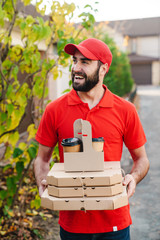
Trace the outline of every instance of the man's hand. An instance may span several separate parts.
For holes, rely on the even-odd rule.
[[[40,197],[41,197],[43,193],[47,186],[47,182],[44,178],[41,182],[41,183],[39,187],[39,193]]]
[[[123,185],[127,187],[127,193],[129,199],[135,192],[136,186],[136,182],[134,178],[131,174],[127,174],[124,178],[122,184],[123,182]]]
[[[143,146],[136,149],[129,150],[131,154],[133,161],[133,165],[130,174],[128,174],[124,177],[123,181],[123,185],[127,187],[127,191],[128,197],[129,199],[135,192],[136,186],[146,175],[149,169],[149,163],[145,149],[145,147]]]
[[[50,169],[49,166],[49,162],[52,154],[53,148],[49,147],[39,144],[38,154],[37,157],[34,162],[34,170],[35,176],[39,191],[39,194],[41,197],[44,191],[47,186],[46,178],[48,173]]]

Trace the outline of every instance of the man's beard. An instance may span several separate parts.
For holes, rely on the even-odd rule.
[[[87,92],[89,91],[96,86],[99,81],[99,71],[100,67],[98,67],[94,73],[92,74],[93,75],[87,76],[85,72],[77,72],[75,73],[73,69],[72,73],[72,85],[74,90],[83,92]],[[85,81],[83,84],[75,82],[74,83],[74,79],[75,75],[78,75],[84,77]]]

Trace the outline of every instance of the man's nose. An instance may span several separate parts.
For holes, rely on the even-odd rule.
[[[75,62],[77,63],[74,63],[73,68],[74,72],[75,70],[76,72],[81,70],[81,66],[79,62]]]

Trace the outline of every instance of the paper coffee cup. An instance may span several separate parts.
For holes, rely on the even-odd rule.
[[[61,144],[63,147],[63,151],[66,152],[79,152],[81,151],[82,141],[78,138],[66,138],[68,139],[63,139],[61,143]]]
[[[92,138],[92,146],[94,150],[98,152],[102,152],[103,151],[104,139],[103,137],[98,137],[100,138]]]

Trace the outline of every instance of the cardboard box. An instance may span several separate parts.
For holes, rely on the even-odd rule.
[[[89,197],[102,197],[113,196],[122,193],[123,189],[121,184],[122,183],[107,187],[70,187],[68,188],[67,186],[66,188],[62,187],[62,188],[49,185],[48,188],[48,194],[52,196],[63,198],[70,197],[84,197],[82,196]]]
[[[125,187],[124,188],[123,193],[117,195],[112,197],[103,197],[77,198],[56,198],[58,197],[49,196],[48,191],[48,189],[45,190],[42,196],[41,201],[41,206],[53,210],[113,210],[124,206],[128,204],[128,199]]]
[[[119,161],[105,161],[104,164],[104,170],[111,169],[121,169],[121,166]],[[51,176],[55,171],[64,171],[62,172],[66,171],[64,169],[64,163],[54,163],[53,167],[51,168],[50,172]]]
[[[103,171],[104,169],[104,153],[95,151],[92,146],[92,134],[91,125],[88,121],[80,119],[77,119],[74,123],[74,137],[80,138],[82,140],[83,148],[83,152],[64,152],[64,169],[66,172],[70,172],[93,171]]]
[[[58,171],[52,172],[54,174],[51,174],[51,172],[47,175],[47,184],[49,185],[53,185],[59,187],[71,187],[90,186],[108,186],[117,184],[122,182],[122,176],[121,169],[108,169],[101,172],[95,172],[69,173],[61,171]]]

